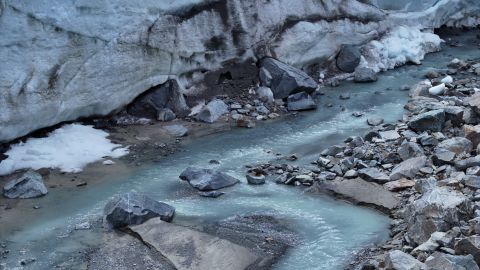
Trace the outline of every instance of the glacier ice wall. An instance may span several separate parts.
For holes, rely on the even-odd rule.
[[[172,78],[187,82],[200,78],[207,71],[220,69],[225,62],[240,62],[249,57],[272,56],[301,68],[325,61],[337,53],[340,44],[363,44],[377,38],[394,26],[403,25],[420,29],[438,27],[445,24],[458,26],[477,23],[480,9],[480,0],[398,0],[394,1],[372,0],[186,0],[167,1],[147,0],[130,1],[126,0],[0,0],[0,141],[8,141],[40,128],[51,126],[61,122],[96,115],[106,115],[126,105],[143,92]],[[187,93],[198,90],[195,86],[185,90]]]

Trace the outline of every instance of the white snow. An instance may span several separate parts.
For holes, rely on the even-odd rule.
[[[440,84],[436,86],[429,88],[428,92],[433,95],[440,95],[444,93],[445,89],[445,84],[443,83],[441,84]]]
[[[372,41],[368,44],[366,46],[368,53],[365,55],[361,65],[371,67],[377,72],[395,68],[396,67],[411,62],[416,64],[420,64],[426,54],[432,52],[440,50],[440,45],[442,41],[438,35],[427,32],[423,32],[414,27],[399,26],[391,31],[381,39]]]
[[[441,82],[446,84],[450,84],[453,83],[453,78],[450,76],[448,75],[442,79]]]
[[[114,158],[120,157],[128,153],[128,149],[117,144],[113,144],[110,140],[106,138],[109,134],[101,130],[95,129],[91,126],[76,124],[67,124],[53,131],[44,138],[34,138],[28,139],[25,143],[21,142],[12,146],[5,154],[9,157],[0,163],[0,175],[10,174],[16,170],[30,168],[34,169],[47,168],[54,168],[59,169],[63,172],[80,172],[87,164],[101,160],[107,156]]]

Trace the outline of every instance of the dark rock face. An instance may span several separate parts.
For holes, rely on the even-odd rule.
[[[104,209],[105,219],[108,224],[113,228],[119,228],[131,225],[138,225],[150,219],[158,217],[162,220],[169,222],[173,219],[175,210],[172,206],[152,199],[144,195],[133,192],[126,193],[116,196],[107,203]]]
[[[365,67],[357,67],[355,70],[354,81],[357,82],[372,82],[377,81],[377,75],[375,71],[373,69]]]
[[[22,198],[22,199],[39,197],[44,195],[48,193],[47,189],[43,182],[42,176],[38,173],[34,171],[28,171],[19,178],[10,181],[6,183],[3,189],[3,193],[5,197],[13,199],[14,198]]]
[[[266,58],[261,61],[261,67],[265,70],[263,73],[270,75],[271,79],[270,81],[269,76],[262,76],[260,77],[262,85],[270,87],[273,93],[275,98],[280,99],[287,98],[289,95],[301,92],[313,93],[318,86],[314,80],[304,72],[298,69],[271,58]],[[264,72],[268,71],[268,73]]]
[[[338,68],[342,71],[349,73],[353,73],[360,62],[360,59],[361,55],[357,46],[348,44],[347,45],[343,45],[341,49],[336,58],[336,64]]]
[[[210,169],[203,169],[190,167],[183,171],[179,177],[183,180],[188,181],[191,186],[201,191],[207,191],[216,190],[227,187],[237,184],[239,180],[226,174],[222,172],[215,171]]]
[[[315,102],[310,95],[305,92],[301,92],[288,96],[287,103],[287,107],[289,111],[297,111],[312,110],[317,108],[317,106]]]
[[[170,109],[178,116],[182,117],[187,116],[190,110],[187,104],[179,86],[176,80],[170,80],[165,83],[150,90],[136,98],[127,108],[127,112],[133,116],[142,117],[153,119],[157,119],[162,109]]]
[[[446,119],[444,110],[434,110],[424,113],[420,114],[412,118],[408,124],[411,129],[417,132],[429,131],[438,132],[442,130]]]

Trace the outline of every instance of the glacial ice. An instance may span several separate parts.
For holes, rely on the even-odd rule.
[[[95,129],[91,126],[76,124],[67,124],[53,131],[44,138],[32,138],[14,145],[5,154],[9,157],[0,163],[0,175],[7,175],[17,170],[30,168],[34,169],[47,168],[59,169],[63,172],[75,173],[81,171],[87,164],[101,160],[105,157],[117,158],[127,154],[128,149],[117,144],[113,144],[110,140],[106,138],[109,134],[101,130]]]

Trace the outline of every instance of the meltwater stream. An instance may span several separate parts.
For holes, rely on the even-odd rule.
[[[6,243],[11,253],[4,259],[8,269],[18,267],[20,259],[33,257],[37,260],[23,269],[52,269],[54,265],[62,265],[66,269],[84,269],[85,264],[77,263],[76,252],[99,245],[102,232],[97,230],[72,231],[72,227],[81,221],[98,219],[107,200],[115,194],[135,190],[176,207],[175,223],[193,226],[216,221],[239,214],[265,213],[274,214],[300,235],[300,244],[291,250],[275,265],[274,269],[341,269],[355,251],[369,244],[385,240],[388,236],[389,219],[380,213],[364,208],[358,207],[323,196],[303,194],[301,188],[289,187],[269,182],[262,186],[246,185],[244,165],[258,162],[275,161],[274,153],[290,154],[295,152],[301,157],[298,163],[306,164],[316,159],[317,153],[325,147],[340,142],[347,136],[361,134],[367,129],[366,118],[373,116],[383,117],[387,123],[400,119],[403,113],[403,106],[407,99],[407,92],[398,90],[401,85],[411,85],[419,81],[428,69],[444,68],[453,53],[460,58],[467,58],[472,52],[465,48],[447,48],[442,52],[428,56],[423,65],[405,67],[382,74],[377,83],[367,84],[342,83],[340,87],[324,89],[325,95],[319,97],[319,110],[260,125],[253,129],[238,129],[193,140],[185,145],[184,150],[155,163],[144,166],[125,175],[112,177],[93,185],[89,185],[80,191],[76,189],[59,192],[52,188],[47,196],[35,200],[35,204],[41,205],[40,209],[27,211],[14,230],[5,230],[0,226],[0,243]],[[178,175],[188,166],[210,167],[222,170],[242,179],[242,183],[225,190],[226,194],[218,199],[203,198],[189,191],[188,183],[179,180]],[[350,100],[340,101],[339,94],[350,93]],[[357,119],[351,115],[355,111],[361,111],[366,115]],[[221,165],[208,165],[211,159],[219,160]],[[326,107],[330,102],[335,106]]]

